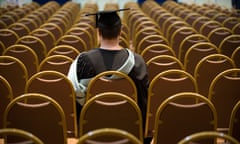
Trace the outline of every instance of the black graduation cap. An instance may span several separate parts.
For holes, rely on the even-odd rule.
[[[96,17],[96,27],[106,27],[110,28],[116,26],[120,24],[121,26],[121,20],[118,14],[117,13],[117,12],[131,9],[129,8],[125,8],[127,9],[110,10],[106,11],[98,11],[100,12],[86,14],[85,16],[95,15]]]

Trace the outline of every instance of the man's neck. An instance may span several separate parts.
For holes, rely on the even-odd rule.
[[[119,45],[119,40],[117,39],[110,40],[104,39],[105,40],[102,39],[101,43],[100,48],[110,50],[119,50],[123,48]]]

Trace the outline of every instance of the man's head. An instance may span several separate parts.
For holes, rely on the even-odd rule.
[[[121,19],[118,14],[117,12],[120,11],[127,10],[129,9],[118,9],[120,10],[106,11],[102,11],[92,14],[86,14],[89,15],[96,15],[96,27],[98,28],[100,36],[104,39],[110,39],[108,40],[115,39],[120,35],[121,29]]]
[[[113,39],[117,38],[120,34],[121,30],[121,20],[117,13],[115,12],[109,12],[111,13],[106,13],[100,14],[100,16],[98,20],[98,26],[97,26],[99,30],[99,34],[103,37],[101,38],[108,39]]]

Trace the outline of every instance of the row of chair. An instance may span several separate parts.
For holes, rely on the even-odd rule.
[[[157,108],[156,117],[154,121],[153,143],[176,143],[182,139],[194,133],[209,131],[217,132],[217,119],[218,117],[217,112],[212,102],[200,94],[192,92],[181,92],[183,93],[178,93],[168,98]],[[3,121],[4,128],[16,128],[28,131],[39,138],[46,143],[66,143],[67,139],[67,128],[64,111],[58,103],[52,98],[46,95],[38,93],[26,93],[12,100],[7,106],[4,112]],[[141,142],[143,142],[141,113],[136,103],[129,97],[123,94],[115,92],[105,92],[95,96],[87,101],[83,108],[80,118],[79,137],[81,137],[93,131],[104,128],[115,128],[126,131],[126,132],[131,134]],[[238,134],[239,130],[237,126],[239,118],[238,112],[239,112],[240,103],[239,101],[232,110],[230,121],[230,129],[228,134],[238,140],[239,140]],[[19,119],[19,111],[21,114],[21,119]],[[172,134],[173,129],[177,133]],[[38,127],[41,123],[41,128]],[[96,122],[96,116],[98,119]],[[34,109],[30,111],[29,109]]]
[[[142,13],[141,16],[143,16]],[[136,27],[135,25],[134,28]],[[147,21],[146,23],[148,23]],[[137,25],[137,22],[136,23]],[[174,75],[174,77],[175,77],[175,76]],[[41,79],[40,78],[40,80],[41,80]]]

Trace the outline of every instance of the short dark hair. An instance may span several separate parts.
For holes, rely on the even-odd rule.
[[[113,39],[117,38],[120,34],[121,30],[121,24],[116,26],[115,26],[111,28],[105,27],[99,27],[99,32],[101,36],[105,39]]]

